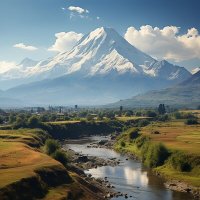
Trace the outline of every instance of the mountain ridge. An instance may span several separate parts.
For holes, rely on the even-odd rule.
[[[155,107],[159,105],[161,103],[174,107],[186,107],[193,108],[193,109],[200,105],[200,71],[199,71],[186,80],[180,83],[173,87],[167,88],[166,89],[149,91],[143,94],[137,95],[131,98],[122,100],[112,104],[107,105],[107,107],[116,107],[120,106],[129,107]]]

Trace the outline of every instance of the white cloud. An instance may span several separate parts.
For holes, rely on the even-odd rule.
[[[15,62],[5,61],[0,61],[0,74],[5,72],[11,69],[16,67],[16,63]]]
[[[200,57],[200,36],[197,29],[194,28],[188,29],[187,33],[183,34],[179,33],[180,28],[175,26],[167,26],[162,29],[148,25],[144,25],[146,26],[141,26],[139,30],[133,27],[129,27],[126,32],[124,38],[131,44],[143,51],[157,58],[162,59],[166,59],[173,60],[178,62],[191,59]]]
[[[13,47],[22,49],[26,50],[33,51],[37,50],[38,48],[33,46],[27,45],[26,45],[23,43],[20,43],[13,45]]]
[[[98,16],[95,18],[98,20],[101,18]]]
[[[63,52],[71,50],[72,47],[81,39],[83,35],[82,33],[70,32],[59,32],[61,33],[56,33],[55,35],[56,39],[55,43],[47,50],[52,51],[54,51]]]
[[[68,9],[69,10],[73,12],[76,12],[80,14],[89,13],[89,10],[81,8],[82,7],[69,6]]]

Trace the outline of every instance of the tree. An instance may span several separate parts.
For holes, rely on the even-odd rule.
[[[2,116],[0,116],[0,124],[3,124],[4,121]]]
[[[123,106],[120,106],[120,112],[122,112],[123,108]]]
[[[157,116],[157,113],[153,111],[149,111],[151,110],[147,111],[147,116],[149,117],[153,117],[153,118]]]
[[[15,122],[16,121],[16,117],[12,112],[9,116],[9,123],[11,124]]]
[[[33,117],[30,117],[28,121],[28,125],[32,128],[34,128],[38,127],[38,126],[40,123],[39,119],[35,116],[31,116]]]
[[[125,113],[125,116],[129,117],[133,115],[133,111],[129,110]]]
[[[166,113],[165,105],[164,104],[160,104],[158,108],[159,115],[160,114],[162,115]]]

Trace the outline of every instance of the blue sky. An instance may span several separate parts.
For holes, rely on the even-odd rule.
[[[156,50],[149,47],[144,47],[141,43],[137,43],[137,47],[145,51],[155,57],[161,58],[162,56],[173,62],[190,69],[193,67],[200,66],[200,61],[198,51],[200,48],[200,37],[198,31],[200,31],[200,0],[109,0],[0,0],[0,61],[17,63],[25,57],[29,57],[37,60],[44,59],[56,54],[57,52],[48,50],[56,41],[55,33],[74,31],[72,32],[85,34],[100,26],[112,27],[123,36],[127,33],[127,40],[134,45],[135,37],[131,28],[128,33],[127,32],[128,27],[133,27],[139,32],[141,41],[144,39],[140,30],[140,26],[150,25],[155,33],[154,27],[158,27],[161,33],[163,28],[169,26],[173,26],[178,28],[177,36],[183,36],[187,34],[188,29],[195,28],[192,32],[195,38],[192,44],[186,37],[176,37],[176,42],[170,45],[159,46],[163,41],[160,42],[156,48],[162,48],[164,52],[165,50],[170,52],[166,55],[163,51],[160,55]],[[75,9],[69,9],[70,5],[73,8],[81,8],[80,13]],[[174,49],[180,50],[180,55],[170,55],[178,53]],[[147,42],[152,38],[145,38]],[[181,47],[186,49],[183,53]],[[26,48],[18,44],[24,44]],[[36,47],[30,51],[30,47]]]

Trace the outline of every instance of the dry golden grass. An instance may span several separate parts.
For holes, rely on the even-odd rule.
[[[25,143],[31,140],[33,141],[37,139],[37,137],[34,133],[34,131],[28,130],[1,130],[0,133],[0,188],[4,187],[23,178],[30,177],[35,175],[35,170],[43,167],[50,166],[56,166],[60,165],[59,163],[36,149],[32,148]]]
[[[184,121],[179,120],[173,120],[175,121],[165,122],[155,122],[143,128],[142,129],[141,133],[150,136],[154,142],[160,142],[164,143],[167,147],[171,149],[180,150],[184,151],[188,153],[200,155],[200,125],[186,125],[185,126]],[[159,131],[159,134],[151,134],[156,131]]]
[[[121,121],[125,121],[124,122],[133,120],[142,119],[147,119],[151,117],[146,117],[132,116],[129,117],[125,116],[120,116],[122,117],[117,117],[115,118]]]
[[[180,112],[187,113],[191,113],[198,117],[199,119],[200,117],[200,110],[180,110]]]
[[[80,123],[80,120],[73,120],[69,121],[58,121],[52,122],[48,122],[48,124],[71,124]]]

